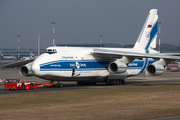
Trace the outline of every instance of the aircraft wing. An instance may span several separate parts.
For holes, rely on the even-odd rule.
[[[0,68],[9,68],[20,67],[35,60],[36,59],[30,59],[28,60],[27,60],[16,62],[11,63],[3,65],[0,66]]]
[[[180,56],[175,56],[175,54],[173,55],[174,54],[170,54],[154,53],[141,53],[135,52],[131,51],[133,52],[128,52],[116,50],[102,49],[94,49],[92,54],[100,57],[107,57],[118,58],[122,56],[130,56],[140,58],[151,58],[158,59],[162,58],[174,60],[180,60]],[[180,55],[178,54],[176,54],[176,55]]]
[[[176,56],[180,56],[180,53],[160,53],[164,55]]]

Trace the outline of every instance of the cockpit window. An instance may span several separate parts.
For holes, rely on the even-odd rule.
[[[57,53],[56,49],[47,49],[46,48],[45,53],[54,54],[52,53]]]

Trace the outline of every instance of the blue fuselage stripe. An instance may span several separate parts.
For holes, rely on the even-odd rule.
[[[78,71],[86,71],[90,70],[88,71],[104,70],[108,70],[108,66],[110,62],[113,62],[111,61],[99,61],[91,60],[93,61],[87,60],[89,61],[83,60],[85,61],[80,60],[80,61],[71,60],[64,62],[66,61],[62,61],[58,60],[60,61],[55,61],[43,64],[40,65],[40,71],[72,71],[72,68],[75,68],[77,72]],[[147,58],[143,60],[135,60],[128,65],[127,68],[128,70],[133,69],[142,69],[143,66],[143,69],[145,69],[144,63],[146,64],[150,64],[154,61],[150,61],[146,60]],[[125,68],[127,67],[122,67]],[[78,62],[78,66],[77,64]],[[140,70],[142,71],[144,70]]]

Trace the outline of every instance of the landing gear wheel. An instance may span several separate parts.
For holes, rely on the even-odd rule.
[[[123,86],[125,84],[125,80],[123,80],[121,82]]]
[[[116,79],[113,80],[113,85],[116,85],[117,81],[116,83]]]
[[[108,79],[106,82],[106,85],[109,85],[110,84]]]
[[[118,83],[120,84],[117,85],[121,85],[121,81],[122,80],[118,79]]]
[[[114,82],[115,81],[111,79],[110,81],[110,85],[113,85]]]
[[[77,81],[77,85],[80,86],[81,84],[81,82]]]
[[[93,82],[93,85],[97,85],[97,82]]]
[[[119,81],[120,80],[116,79],[116,85],[119,85]]]

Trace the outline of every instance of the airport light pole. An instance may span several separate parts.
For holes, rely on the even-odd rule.
[[[100,37],[100,47],[102,47],[102,39],[103,35],[98,36]]]
[[[51,22],[52,25],[53,23],[53,46],[55,46],[55,26],[56,22]]]
[[[20,61],[20,39],[19,39],[21,35],[18,34],[17,37],[18,35],[18,61]]]
[[[40,33],[38,33],[38,57],[40,54]]]
[[[158,23],[159,27],[159,54],[160,52],[160,24],[164,23],[159,21]]]

